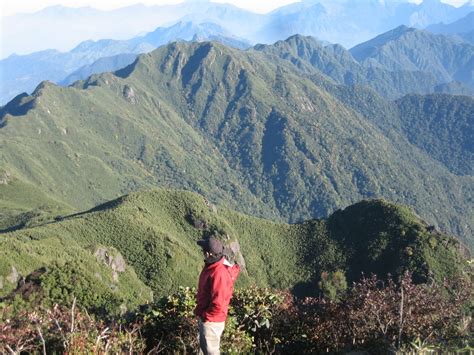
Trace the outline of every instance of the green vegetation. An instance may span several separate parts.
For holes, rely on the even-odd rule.
[[[113,74],[96,75],[69,88],[61,88],[45,82],[32,95],[19,98],[2,109],[0,135],[0,166],[13,177],[36,188],[51,198],[81,211],[140,188],[171,187],[195,191],[228,208],[277,221],[295,222],[311,218],[324,218],[334,211],[366,198],[381,198],[412,206],[418,214],[441,230],[460,236],[472,246],[473,223],[471,201],[468,192],[472,185],[472,176],[454,176],[443,164],[411,143],[400,128],[398,107],[368,89],[338,85],[309,65],[302,70],[290,62],[257,50],[242,51],[214,43],[174,43],[142,56],[133,64]]]
[[[2,283],[1,295],[6,296],[16,287],[17,281],[44,266],[49,270],[39,278],[48,299],[64,301],[77,297],[83,305],[105,309],[117,309],[117,305],[123,303],[127,309],[150,298],[149,286],[157,298],[177,290],[178,286],[194,286],[202,265],[201,254],[195,240],[216,232],[226,243],[230,256],[245,268],[236,286],[240,287],[254,285],[293,290],[297,294],[317,294],[321,273],[343,272],[349,283],[359,279],[362,272],[398,276],[408,269],[413,271],[416,280],[425,281],[431,278],[439,281],[446,277],[452,278],[466,270],[467,262],[459,253],[460,244],[456,239],[432,231],[407,208],[376,200],[362,202],[335,213],[327,220],[316,220],[292,225],[270,222],[216,207],[199,195],[186,191],[161,189],[127,195],[84,213],[68,216],[64,220],[0,235],[0,276]],[[112,289],[115,297],[108,296]],[[97,292],[103,287],[105,293]],[[84,281],[73,281],[80,278]]]
[[[440,80],[431,72],[418,70],[412,71],[400,67],[393,71],[381,65],[377,66],[367,66],[357,62],[353,57],[350,52],[340,45],[325,45],[312,37],[299,35],[295,35],[283,41],[279,41],[272,45],[257,45],[255,49],[272,56],[290,61],[300,69],[314,75],[314,68],[340,84],[346,85],[352,88],[365,86],[374,90],[380,95],[389,99],[395,99],[407,94],[417,93],[424,94],[433,92]],[[444,87],[444,92],[454,94],[465,93],[470,94],[471,92],[467,87],[461,85]]]
[[[474,98],[466,96],[454,96],[437,94],[425,96],[409,95],[396,101],[403,118],[401,122],[403,130],[411,143],[417,146],[445,165],[452,172],[459,175],[474,176],[474,129],[473,124]]]
[[[424,30],[420,30],[402,25],[375,38],[360,44],[349,50],[355,59],[367,67],[382,67],[394,71],[402,70],[409,71],[423,71],[430,72],[440,84],[455,81],[461,82],[471,90],[471,95],[474,88],[474,79],[471,74],[472,66],[472,61],[474,57],[474,45],[461,41],[449,36],[434,34]]]
[[[73,208],[63,203],[53,199],[37,188],[30,184],[21,181],[10,176],[8,172],[4,171],[0,173],[0,230],[3,230],[26,227],[51,221],[53,217],[69,214],[73,212]]]
[[[354,285],[336,303],[327,298],[307,298],[303,300],[294,299],[289,293],[270,289],[253,287],[235,292],[230,304],[229,315],[221,341],[221,351],[225,354],[242,354],[253,353],[264,354],[283,353],[288,354],[315,353],[342,353],[360,351],[371,353],[388,352],[398,354],[425,351],[468,353],[474,344],[469,328],[472,324],[472,319],[463,307],[472,303],[473,291],[472,284],[466,280],[451,281],[442,287],[436,284],[417,285],[413,283],[410,274],[406,272],[396,284],[391,278],[386,283],[375,276],[363,279]],[[192,314],[196,304],[195,289],[182,287],[177,291],[144,308],[141,312],[129,315],[128,319],[104,323],[83,312],[79,304],[74,303],[71,307],[37,308],[15,314],[9,305],[0,310],[0,320],[9,320],[0,323],[0,351],[58,352],[79,353],[119,352],[140,353],[160,352],[171,353],[193,353],[198,349],[197,318]],[[443,294],[447,287],[451,290],[450,297]]]

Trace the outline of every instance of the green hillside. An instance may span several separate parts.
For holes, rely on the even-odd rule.
[[[400,119],[397,107],[368,89],[339,85],[316,69],[300,70],[290,62],[255,50],[243,51],[208,42],[200,43],[174,43],[142,56],[131,65],[117,72],[94,76],[69,88],[61,88],[44,81],[31,96],[22,96],[2,109],[3,126],[0,130],[0,164],[10,175],[79,210],[86,209],[134,190],[156,186],[182,188],[197,192],[229,208],[276,220],[296,221],[327,216],[335,210],[366,198],[382,198],[412,206],[420,216],[441,229],[460,236],[472,245],[473,224],[471,191],[473,176],[460,177],[453,174],[441,163],[411,143],[398,128]]]
[[[361,64],[354,59],[350,52],[339,45],[324,45],[314,38],[299,35],[295,35],[283,41],[279,41],[272,45],[257,45],[255,49],[289,61],[300,69],[304,71],[317,69],[337,82],[349,86],[365,86],[371,88],[384,97],[391,99],[395,99],[410,93],[427,94],[435,91],[439,80],[432,72],[420,70],[408,70],[401,68],[394,70],[380,66],[367,67]],[[438,89],[451,94],[457,94],[467,92],[472,93],[467,87],[460,85],[456,86],[452,85]]]
[[[354,47],[350,51],[356,60],[368,67],[381,67],[391,70],[425,71],[433,74],[440,83],[448,83],[452,81],[458,81],[473,89],[474,85],[474,77],[472,71],[472,66],[474,59],[474,45],[450,36],[440,35],[404,26],[400,26],[392,30],[380,35],[375,38]]]
[[[195,241],[211,233],[219,235],[233,251],[228,253],[237,259],[244,270],[238,282],[239,287],[253,284],[281,288],[293,288],[296,292],[315,293],[321,272],[342,270],[350,281],[358,280],[362,272],[399,275],[407,268],[414,271],[415,277],[422,282],[431,277],[439,281],[462,273],[468,263],[459,254],[460,245],[456,239],[432,231],[407,208],[379,200],[363,201],[336,213],[326,220],[314,220],[292,225],[277,223],[248,216],[214,205],[198,194],[177,190],[161,189],[127,195],[86,212],[66,217],[64,220],[0,235],[0,296],[5,296],[14,288],[19,279],[42,267],[47,267],[40,279],[49,299],[65,298],[79,295],[83,304],[94,304],[107,310],[122,307],[131,308],[150,299],[149,286],[157,298],[177,290],[178,285],[195,286],[198,274],[202,266],[202,255]]]
[[[474,115],[474,98],[465,96],[437,95],[421,96],[409,95],[396,101],[402,116],[402,128],[410,141],[447,166],[453,173],[474,176]]]
[[[75,210],[71,207],[48,196],[48,195],[31,184],[25,183],[11,176],[8,172],[5,171],[0,174],[0,231],[4,231],[8,229],[20,228],[46,222],[52,218],[58,216],[72,213]]]

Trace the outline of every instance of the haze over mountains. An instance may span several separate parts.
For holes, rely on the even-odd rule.
[[[311,37],[293,36],[293,41],[280,41],[274,46],[256,45],[256,50],[277,51],[273,54],[294,62],[304,60],[338,82],[349,85],[358,85],[369,86],[385,97],[394,99],[406,94],[413,93],[423,94],[437,92],[471,95],[474,91],[474,45],[443,35],[435,35],[423,30],[418,30],[402,26],[355,47],[348,51],[341,46],[324,44]],[[239,48],[247,48],[249,43],[234,37],[217,25],[206,23],[198,25],[188,22],[177,24],[169,28],[159,28],[150,34],[125,41],[105,40],[84,42],[67,54],[51,50],[24,56],[12,56],[0,62],[0,69],[3,74],[3,85],[0,91],[1,96],[5,101],[22,92],[31,92],[41,80],[49,80],[66,86],[96,73],[117,70],[133,62],[139,52],[147,52],[165,43],[178,39],[198,41],[213,40]]]
[[[428,26],[427,30],[434,33],[454,35],[462,39],[471,43],[474,43],[474,12],[470,12],[469,14],[462,18],[452,23],[447,24],[441,23]]]
[[[130,64],[136,58],[136,54],[149,52],[159,46],[175,40],[217,40],[223,43],[242,48],[250,46],[245,42],[235,37],[219,26],[211,23],[196,24],[189,22],[181,22],[167,28],[158,28],[148,34],[128,40],[111,40],[87,41],[83,42],[69,52],[63,53],[56,50],[48,50],[23,56],[12,56],[0,62],[0,71],[2,75],[2,85],[0,89],[0,97],[2,102],[6,102],[18,94],[24,92],[31,92],[41,81],[46,80],[57,82],[67,85],[78,79],[84,79],[93,73],[116,70]]]
[[[460,9],[432,0],[417,5],[403,2],[391,2],[365,1],[353,3],[344,1],[306,1],[285,6],[265,15],[257,14],[228,5],[205,2],[153,7],[135,6],[109,12],[101,12],[90,8],[74,9],[56,7],[43,10],[36,14],[18,15],[6,19],[6,25],[10,21],[22,24],[13,36],[7,36],[2,40],[3,50],[8,52],[9,41],[14,39],[14,45],[23,46],[29,53],[35,48],[49,49],[27,55],[10,57],[0,61],[0,72],[3,78],[0,90],[0,104],[4,104],[20,93],[33,91],[40,81],[48,80],[66,85],[95,73],[116,70],[134,61],[132,54],[145,53],[163,44],[176,40],[215,40],[240,48],[249,47],[252,42],[267,43],[285,39],[294,34],[309,35],[324,41],[344,44],[346,48],[403,24],[416,27],[425,27],[425,24],[454,21],[460,18],[462,31],[468,29],[469,18],[474,6],[467,4]],[[406,93],[420,93],[443,92],[457,94],[472,94],[469,85],[458,85],[459,81],[466,84],[466,77],[472,77],[472,64],[463,70],[457,67],[464,65],[453,58],[455,68],[460,70],[454,77],[438,70],[430,73],[419,73],[419,71],[429,72],[431,68],[389,66],[385,68],[396,73],[378,73],[372,75],[373,68],[360,70],[346,59],[344,65],[349,64],[349,68],[343,69],[354,83],[371,86],[387,97],[395,98]],[[121,34],[113,35],[113,27],[120,23],[120,31],[146,25],[147,21],[153,22],[153,32],[124,40],[113,40],[109,38],[124,38]],[[461,46],[462,33],[455,38],[434,37],[428,41],[434,43],[435,57],[446,55],[445,47]],[[59,39],[62,32],[68,33],[67,40],[72,42],[74,33],[89,39],[79,44],[69,52],[60,52],[49,48],[66,48],[54,43],[52,39]],[[422,53],[405,36],[403,46],[429,61],[430,51]],[[34,45],[28,42],[33,36],[45,34],[52,23],[54,35],[45,40],[36,39]],[[99,31],[97,36],[92,36],[80,26],[91,26]],[[28,31],[25,39],[21,32],[30,27],[31,20],[31,27],[40,26],[43,31]],[[61,26],[61,22],[69,31],[63,31],[53,26]],[[141,22],[135,26],[128,23],[139,18]],[[110,30],[100,37],[103,28]],[[90,37],[101,40],[93,42]],[[165,27],[155,27],[165,23]],[[408,75],[402,71],[413,72]],[[95,22],[104,20],[100,25]],[[340,57],[332,61],[337,62]]]
[[[2,58],[14,53],[23,54],[51,48],[63,51],[70,50],[84,40],[115,39],[128,39],[153,30],[159,26],[167,27],[181,21],[211,22],[221,26],[236,36],[258,43],[271,43],[288,37],[294,34],[310,35],[322,40],[341,44],[348,48],[401,25],[419,28],[424,28],[432,24],[451,23],[465,16],[474,9],[471,3],[458,8],[443,3],[438,0],[426,0],[417,5],[404,0],[389,1],[367,0],[358,1],[340,0],[306,0],[279,8],[267,14],[258,14],[227,4],[213,3],[208,1],[184,2],[176,5],[156,6],[135,5],[111,11],[101,11],[90,8],[73,9],[58,6],[50,7],[36,13],[15,15],[4,18],[4,28],[15,28],[15,36],[6,36],[2,40]]]

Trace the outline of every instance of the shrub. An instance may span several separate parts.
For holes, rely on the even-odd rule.
[[[138,353],[143,352],[145,344],[140,334],[140,324],[132,323],[126,325],[106,324],[77,309],[75,300],[70,308],[56,305],[49,309],[40,307],[29,311],[14,312],[11,306],[3,307],[1,311],[0,334],[0,353],[103,353],[107,352],[114,353]]]
[[[383,282],[374,275],[357,283],[337,302],[325,297],[296,300],[290,293],[254,287],[235,291],[228,317],[220,348],[224,354],[263,353],[314,353],[364,351],[377,353],[389,351],[413,351],[430,349],[442,352],[456,350],[469,352],[473,344],[472,331],[472,308],[474,289],[470,280],[461,279],[440,285],[434,284],[414,284],[411,274],[406,273],[396,282],[391,279]],[[123,323],[99,321],[77,309],[75,300],[70,308],[56,305],[48,309],[36,304],[35,310],[19,311],[14,309],[14,304],[4,306],[1,311],[0,336],[0,352],[65,352],[69,353],[134,352],[194,353],[198,348],[198,324],[193,312],[196,304],[194,288],[180,288],[177,292],[161,299],[156,304],[144,306],[141,313]]]
[[[193,288],[186,287],[180,287],[176,293],[163,298],[144,312],[143,317],[144,324],[143,333],[146,339],[147,351],[164,351],[168,353],[178,352],[183,353],[193,353],[199,348],[198,341],[198,325],[197,318],[193,313],[196,303],[195,295],[197,291]],[[248,353],[253,347],[253,336],[246,331],[246,328],[240,321],[231,308],[229,317],[226,322],[226,327],[221,339],[221,349],[223,353],[234,354]]]
[[[283,311],[284,300],[290,296],[283,292],[266,288],[251,287],[236,291],[232,299],[230,313],[236,320],[242,329],[253,338],[255,349],[260,352],[273,352],[276,347],[281,341],[280,336],[274,323],[279,316]]]
[[[466,342],[472,341],[471,333],[472,322],[468,308],[473,299],[474,293],[471,281],[464,279],[442,285],[432,284],[414,284],[410,273],[405,273],[396,284],[391,278],[385,283],[377,279],[375,275],[355,283],[345,298],[339,303],[326,299],[307,298],[297,304],[296,316],[287,316],[296,324],[292,327],[300,333],[299,344],[300,350],[315,352],[327,351],[333,352],[361,350],[370,351],[405,349],[420,341],[424,344],[434,344],[441,349],[464,346]],[[291,341],[296,342],[299,338],[294,334]]]
[[[318,284],[320,290],[323,296],[333,301],[340,301],[344,295],[347,289],[347,283],[346,278],[343,271],[339,270],[333,272],[321,272],[321,279]]]

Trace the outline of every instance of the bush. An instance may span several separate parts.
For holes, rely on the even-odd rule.
[[[146,341],[147,351],[165,351],[168,353],[178,352],[185,353],[191,353],[198,348],[198,323],[193,311],[196,305],[195,294],[195,289],[186,287],[180,287],[176,293],[163,298],[144,312],[143,317],[144,326],[143,331]]]
[[[396,284],[391,278],[386,283],[381,281],[374,275],[355,284],[345,297],[338,303],[328,299],[307,298],[297,304],[297,310],[286,317],[295,324],[287,329],[297,329],[298,334],[290,335],[290,342],[298,345],[300,351],[312,352],[371,351],[410,349],[418,342],[435,345],[440,349],[462,348],[467,342],[472,341],[472,323],[470,307],[474,294],[472,283],[468,280],[464,279],[442,285],[432,284],[414,284],[410,273],[405,273]]]
[[[280,336],[274,324],[284,310],[285,298],[291,297],[286,293],[266,288],[252,287],[236,291],[232,299],[230,313],[236,320],[242,329],[253,338],[254,346],[258,352],[273,352],[276,347],[281,341]]]
[[[14,312],[11,306],[1,308],[0,327],[0,353],[93,353],[125,353],[141,353],[144,349],[144,342],[140,334],[140,324],[132,323],[126,325],[106,324],[77,309],[75,299],[71,308],[56,305],[49,309],[40,307],[29,311]]]
[[[325,298],[329,299],[336,302],[341,300],[345,293],[347,289],[347,283],[346,278],[342,270],[338,270],[334,272],[321,272],[321,279],[318,284],[320,290]]]
[[[196,303],[196,289],[187,287],[180,287],[177,292],[167,297],[162,298],[161,300],[144,312],[143,319],[144,322],[143,333],[146,339],[147,351],[164,351],[168,353],[178,352],[183,353],[193,353],[199,348],[198,339],[198,325],[197,318],[193,313]],[[221,339],[221,349],[223,353],[236,354],[247,353],[253,348],[253,337],[249,333],[245,331],[245,327],[239,322],[239,318],[233,315],[232,309],[227,320],[225,329]]]
[[[442,352],[455,350],[468,352],[473,343],[472,332],[472,308],[474,289],[471,280],[462,279],[442,284],[414,284],[410,273],[405,273],[397,283],[390,278],[384,283],[374,275],[355,284],[337,302],[328,298],[309,298],[298,300],[286,292],[254,287],[238,290],[234,294],[221,344],[223,354],[263,353],[314,353],[364,351],[377,353],[389,351],[417,351],[430,349]],[[0,353],[10,352],[63,352],[72,353],[123,352],[135,352],[194,353],[198,348],[198,324],[193,312],[196,304],[194,288],[180,288],[177,292],[160,300],[156,304],[144,306],[141,313],[123,323],[98,321],[77,309],[75,300],[70,308],[56,305],[48,310],[37,304],[36,309],[28,311],[15,311],[12,305],[4,306],[1,313],[0,334]]]

